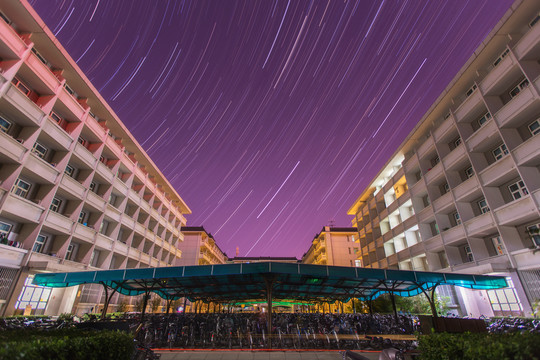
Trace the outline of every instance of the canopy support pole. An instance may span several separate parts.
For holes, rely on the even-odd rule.
[[[351,299],[352,303],[353,313],[356,314],[356,311],[355,302],[354,298]]]
[[[264,280],[266,285],[267,305],[267,320],[268,342],[268,348],[272,350],[272,302],[273,290],[273,286],[275,279],[275,277],[264,276]]]
[[[438,284],[434,284],[436,285],[432,287],[431,292],[431,297],[428,292],[430,290],[424,290],[421,286],[420,288],[428,300],[428,301],[430,305],[433,317],[437,319],[438,315],[435,303],[435,291]]]
[[[102,315],[101,317],[103,321],[106,317],[108,306],[112,297],[116,292],[119,286],[116,288],[111,288],[112,292],[109,294],[108,290],[108,286],[103,282],[100,282],[103,287],[104,287],[105,295],[105,301],[104,306],[102,311]]]
[[[396,306],[395,297],[395,296],[394,292],[390,292],[390,296],[393,310],[396,322],[397,323],[399,323],[399,320]]]
[[[141,314],[141,323],[142,323],[146,312],[146,308],[148,303],[149,293],[149,291],[145,291],[143,298],[143,308]]]
[[[369,313],[371,317],[373,314],[373,307],[372,300],[373,302],[371,295],[368,299],[368,303]]]
[[[173,299],[171,298],[169,299],[167,299],[166,302],[167,306],[166,304],[166,314],[169,314],[170,308],[172,304]]]

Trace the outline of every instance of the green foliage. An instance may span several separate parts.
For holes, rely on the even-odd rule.
[[[457,359],[468,360],[540,360],[540,335],[528,333],[520,334],[474,334],[468,333],[462,334],[434,333],[430,335],[424,335],[419,337],[419,342],[420,360],[453,360]]]
[[[73,321],[74,315],[75,314],[67,313],[63,313],[58,316],[58,320],[62,320],[68,322],[69,322]]]
[[[152,312],[156,312],[159,308],[161,306],[162,300],[159,296],[155,296],[151,299],[150,303]]]
[[[118,303],[117,308],[117,312],[124,313],[128,311],[129,310],[129,306],[128,302],[124,299],[123,299]]]
[[[68,329],[64,330],[48,331],[28,330],[6,331],[0,333],[0,359],[21,360],[43,360],[47,359],[72,360],[99,360],[103,359],[120,360],[130,360],[134,350],[133,336],[127,333],[111,331],[92,332],[75,329]]]

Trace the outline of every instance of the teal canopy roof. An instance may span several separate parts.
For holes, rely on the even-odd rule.
[[[413,296],[439,285],[454,285],[472,289],[493,289],[506,287],[507,283],[504,277],[498,276],[472,275],[462,274],[345,267],[318,265],[268,262],[254,263],[192,266],[129,269],[58,273],[46,273],[36,274],[33,281],[35,285],[54,287],[66,287],[85,284],[103,284],[125,295],[137,295],[147,292],[153,292],[166,299],[177,299],[185,296],[191,300],[221,301],[257,299],[266,299],[267,281],[272,283],[272,299],[293,299],[313,301],[346,301],[351,298],[358,298],[362,300],[373,299],[384,293],[392,292],[401,296]]]

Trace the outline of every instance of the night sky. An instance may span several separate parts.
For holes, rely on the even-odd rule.
[[[231,257],[239,246],[239,256],[302,256],[316,233],[325,225],[352,226],[346,212],[509,7],[511,0],[387,1],[215,0],[208,1],[142,0],[35,0],[29,1],[194,212],[186,218],[190,226],[202,226],[213,234],[219,246]]]

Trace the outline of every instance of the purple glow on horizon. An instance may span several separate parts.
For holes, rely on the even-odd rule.
[[[228,255],[234,256],[237,245],[241,256],[300,256],[306,251],[314,235],[333,219],[336,226],[350,226],[351,217],[345,213],[510,6],[511,0],[445,1],[347,1],[202,1],[77,1],[73,0],[35,1],[31,4],[194,212],[187,217],[189,226],[204,226]]]

